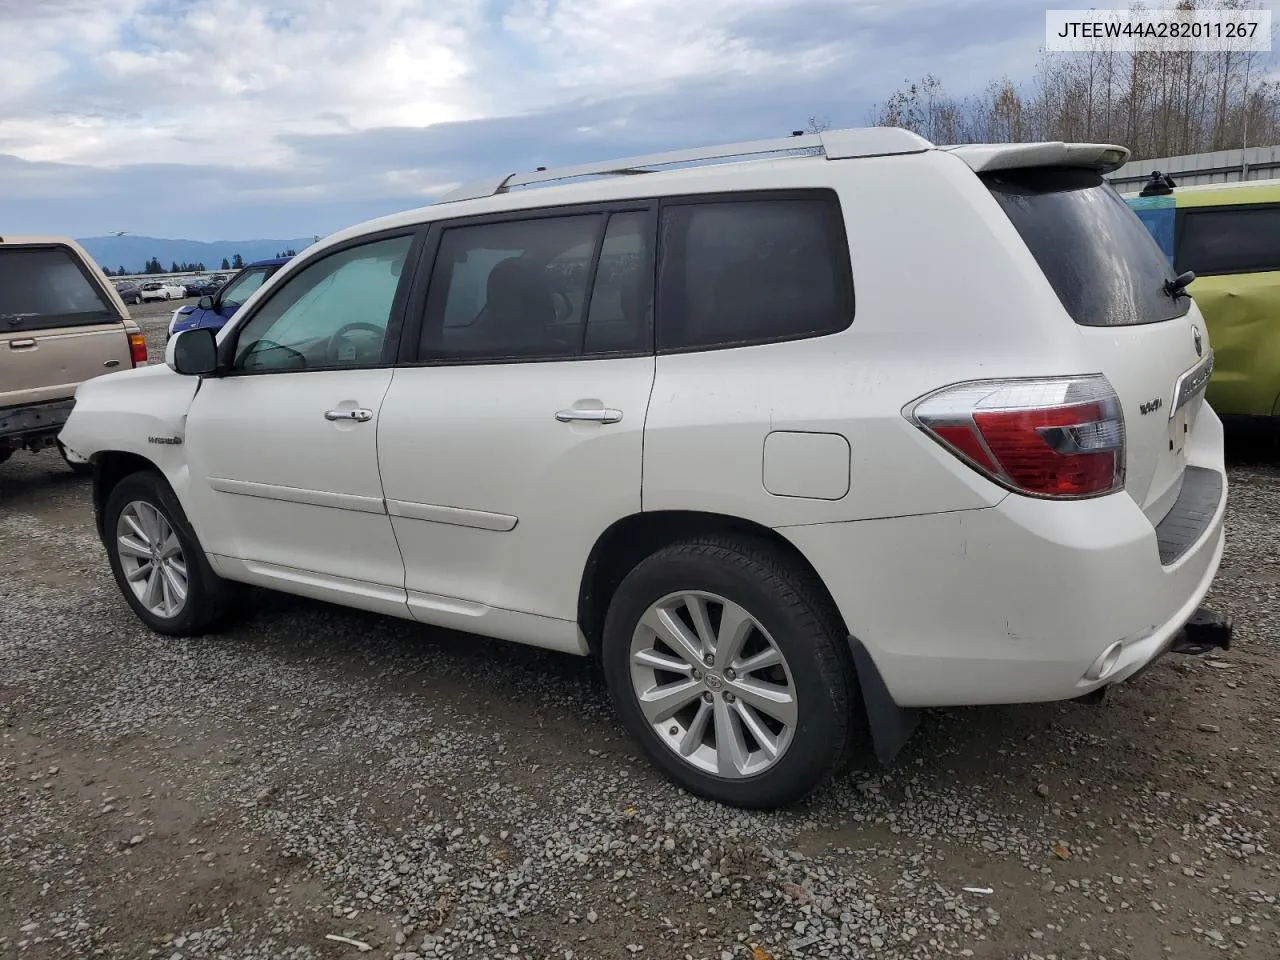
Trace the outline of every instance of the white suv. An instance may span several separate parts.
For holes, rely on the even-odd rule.
[[[659,768],[690,791],[742,806],[770,807],[800,798],[860,751],[893,756],[919,707],[1075,699],[1130,677],[1164,652],[1225,645],[1231,628],[1198,609],[1221,560],[1226,493],[1221,422],[1201,399],[1212,361],[1199,312],[1150,236],[1102,176],[1126,160],[1123,147],[1055,143],[938,148],[902,129],[833,132],[508,177],[460,190],[434,205],[350,228],[308,249],[264,285],[221,332],[185,331],[169,342],[166,363],[83,384],[61,441],[96,464],[97,521],[123,596],[153,630],[182,635],[202,633],[232,608],[235,587],[252,584],[511,641],[600,657],[621,719]]]

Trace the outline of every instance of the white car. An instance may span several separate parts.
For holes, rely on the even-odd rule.
[[[175,283],[158,281],[151,281],[141,284],[139,296],[142,301],[180,299],[185,298],[186,294],[184,287]]]
[[[170,340],[165,364],[86,382],[61,441],[95,463],[98,525],[124,598],[151,629],[174,635],[201,634],[236,609],[236,588],[247,583],[501,639],[600,658],[621,719],[656,765],[689,791],[745,807],[794,802],[859,753],[893,757],[921,707],[1080,699],[1131,677],[1167,651],[1196,652],[1229,643],[1230,622],[1199,607],[1222,559],[1226,485],[1221,422],[1201,397],[1213,362],[1200,314],[1141,223],[1102,177],[1127,158],[1123,147],[1053,143],[937,148],[906,130],[839,131],[516,176],[463,189],[433,205],[350,228],[306,250],[252,296],[221,332],[186,330]]]

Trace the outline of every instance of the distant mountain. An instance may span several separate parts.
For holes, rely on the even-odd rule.
[[[256,260],[270,258],[288,249],[299,251],[313,242],[313,238],[277,240],[203,241],[125,235],[87,238],[78,241],[102,268],[115,271],[122,266],[129,272],[142,272],[147,262],[154,256],[167,269],[171,263],[204,263],[208,270],[219,269],[224,258],[230,263],[238,252],[246,263]]]

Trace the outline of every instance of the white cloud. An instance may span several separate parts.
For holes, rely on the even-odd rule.
[[[995,72],[1029,72],[1042,28],[1041,10],[1016,0],[0,0],[0,158],[15,157],[0,185],[0,217],[72,216],[75,224],[37,223],[31,227],[84,233],[122,222],[121,197],[164,198],[128,210],[130,228],[201,234],[238,232],[234,224],[284,220],[276,235],[305,234],[424,201],[443,185],[491,172],[675,147],[716,139],[752,138],[793,129],[813,112],[848,126],[864,121],[867,106],[907,78],[933,68],[958,92],[979,88]],[[5,196],[19,182],[25,194]]]

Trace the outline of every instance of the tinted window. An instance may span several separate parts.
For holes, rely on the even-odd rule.
[[[0,333],[51,328],[61,326],[117,321],[119,317],[102,292],[87,276],[76,258],[63,248],[38,248],[0,247]]]
[[[1164,283],[1175,274],[1153,237],[1117,192],[1096,172],[1078,168],[1032,168],[989,175],[983,178],[1029,249],[1068,313],[1078,325],[1095,326],[1122,326],[1162,321],[1186,314],[1191,302],[1187,297],[1173,299],[1164,290]]]
[[[645,351],[651,350],[653,315],[651,296],[652,263],[650,245],[650,218],[648,212],[626,212],[612,215],[609,219],[595,273],[584,340],[585,352],[595,354],[603,353]]]
[[[849,274],[848,253],[835,199],[805,198],[671,204],[663,209],[659,275],[659,347],[667,350],[736,345],[826,335],[846,328],[853,319],[853,292]]]
[[[420,350],[420,358],[486,360],[574,357],[581,353],[586,295],[603,219],[599,213],[454,227],[443,231],[429,286]]]
[[[1224,274],[1280,270],[1280,206],[1244,208],[1225,207],[1186,210],[1178,230],[1177,266],[1179,270],[1192,270],[1198,275]]]
[[[273,291],[237,336],[235,368],[245,372],[376,365],[381,362],[391,311],[412,237],[404,236],[348,248],[305,266]]]

